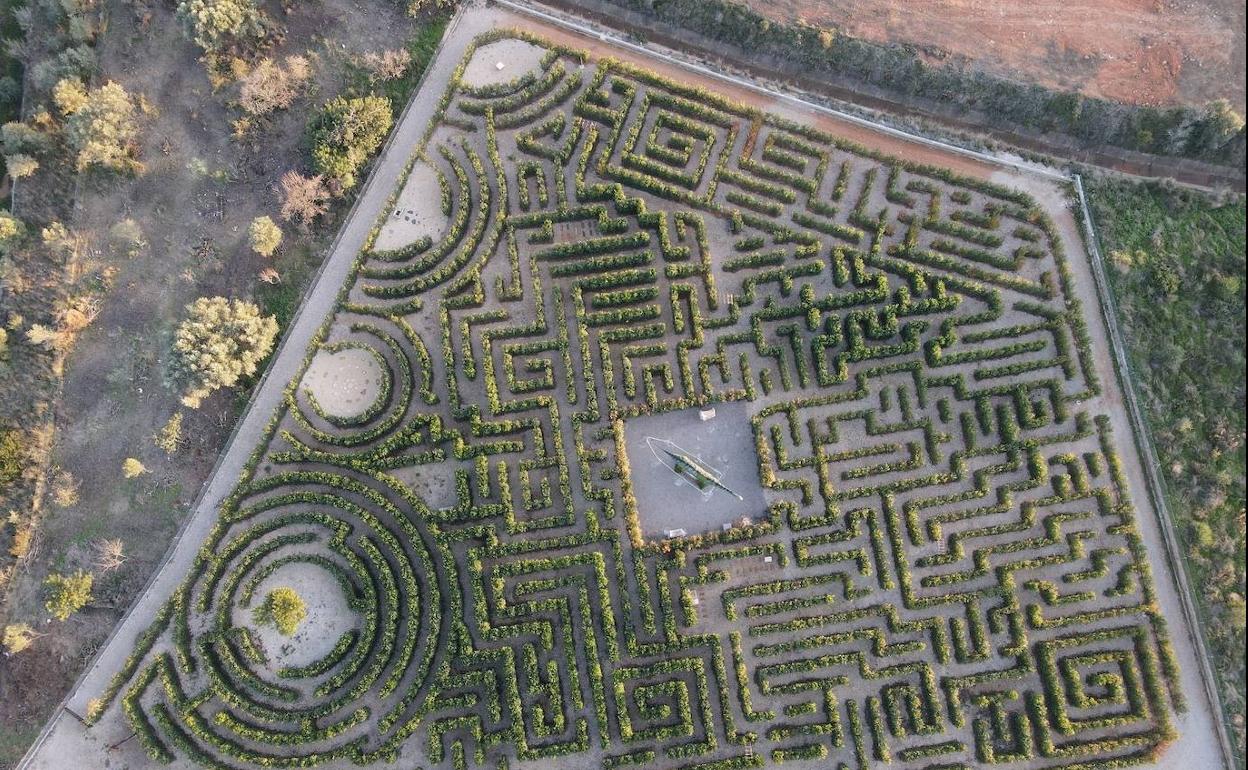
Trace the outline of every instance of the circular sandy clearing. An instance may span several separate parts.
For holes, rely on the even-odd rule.
[[[377,399],[381,391],[382,377],[386,376],[372,352],[364,348],[348,347],[337,351],[321,350],[314,357],[303,379],[302,385],[315,399],[321,410],[327,415],[340,418],[352,418],[364,413]]]
[[[426,162],[417,162],[413,167],[386,221],[373,244],[373,250],[384,251],[400,249],[426,237],[436,240],[446,232],[448,219],[441,206],[442,190],[436,170]]]
[[[248,629],[267,657],[267,666],[274,673],[288,667],[303,667],[322,659],[330,654],[342,636],[357,625],[357,617],[335,576],[324,568],[308,562],[292,562],[278,568],[258,585],[249,607],[234,607],[233,623]],[[257,624],[252,617],[253,610],[261,605],[269,593],[278,587],[289,587],[296,591],[306,604],[307,614],[292,636],[283,636],[270,624]]]
[[[525,41],[514,39],[505,39],[488,44],[477,49],[464,71],[460,83],[471,88],[477,88],[500,85],[515,81],[527,73],[540,67],[542,59],[549,50]]]

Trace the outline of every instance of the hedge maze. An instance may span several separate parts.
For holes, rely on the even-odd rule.
[[[551,46],[540,67],[503,85],[472,87],[461,80],[473,50],[522,33],[507,30],[478,40],[460,65],[415,160],[436,168],[446,232],[392,251],[365,250],[308,357],[353,347],[367,349],[388,377],[374,402],[357,415],[332,415],[296,382],[194,567],[103,698],[124,711],[153,760],[189,758],[210,767],[284,767],[400,761],[403,768],[554,767],[553,757],[576,754],[589,766],[725,770],[783,763],[822,768],[1118,768],[1149,762],[1174,739],[1173,714],[1184,707],[1148,564],[1108,422],[1092,409],[1100,393],[1059,240],[1047,216],[1023,193],[890,157],[629,65]],[[732,401],[748,402],[758,478],[768,502],[748,523],[668,540],[644,539],[623,435],[629,419]],[[353,626],[319,660],[277,667],[246,622],[262,582],[294,564],[321,571],[357,615]],[[420,491],[445,478],[445,495]]]

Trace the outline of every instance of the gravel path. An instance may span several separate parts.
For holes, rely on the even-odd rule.
[[[511,39],[498,41],[481,47],[474,54],[464,72],[463,81],[466,85],[477,88],[508,83],[513,81],[539,66],[543,56],[547,53],[547,49],[523,41]]]

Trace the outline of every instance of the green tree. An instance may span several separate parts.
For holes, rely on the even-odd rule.
[[[317,173],[337,180],[347,190],[357,185],[357,172],[380,147],[392,125],[390,101],[383,97],[370,95],[357,98],[338,97],[328,102],[310,125],[313,164]]]
[[[290,636],[296,631],[299,624],[307,615],[306,603],[293,588],[279,587],[270,592],[263,603],[253,611],[253,618],[257,623],[273,625],[283,636]]]
[[[25,123],[17,121],[11,121],[0,126],[0,144],[5,155],[13,155],[23,153],[36,153],[43,152],[49,149],[52,141],[48,135]]]
[[[1209,103],[1188,136],[1186,149],[1189,154],[1206,157],[1214,155],[1235,136],[1244,130],[1245,122],[1243,117],[1236,112],[1232,104],[1225,99],[1219,99]]]
[[[248,230],[248,238],[251,249],[261,256],[267,257],[272,255],[282,240],[282,231],[269,216],[260,216],[252,220]]]
[[[5,165],[10,176],[14,179],[22,179],[32,175],[39,169],[39,161],[27,154],[20,153],[11,155],[5,157]]]
[[[75,573],[68,575],[53,572],[44,582],[48,590],[48,598],[44,605],[54,618],[63,621],[87,604],[92,599],[93,575],[79,569]]]
[[[262,316],[255,303],[218,297],[202,297],[187,306],[187,316],[177,328],[172,348],[171,373],[174,383],[183,390],[183,403],[190,408],[197,408],[205,397],[218,389],[235,385],[241,377],[254,374],[259,364],[270,353],[279,328],[273,316]]]
[[[132,97],[122,86],[111,81],[98,88],[88,91],[77,78],[66,78],[57,83],[53,95],[57,108],[66,118],[66,140],[76,154],[76,166],[79,171],[95,168],[120,172],[140,172],[144,166],[136,158],[139,129],[136,106]]]
[[[235,43],[244,43],[261,37],[264,33],[263,16],[253,0],[183,0],[177,4],[176,16],[188,38],[209,53],[218,53]]]

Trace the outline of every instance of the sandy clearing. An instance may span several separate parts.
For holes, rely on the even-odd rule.
[[[538,68],[547,49],[527,42],[512,39],[499,41],[483,46],[476,51],[465,70],[462,81],[467,86],[477,88],[506,84],[518,79],[527,73]]]
[[[233,608],[232,621],[234,625],[250,629],[267,656],[269,670],[275,674],[284,667],[305,666],[327,656],[344,633],[356,625],[357,617],[336,579],[322,567],[307,562],[295,562],[280,567],[259,584],[254,594],[251,607],[245,608],[237,606]],[[259,607],[269,592],[280,587],[293,588],[306,603],[307,615],[292,636],[283,636],[272,625],[254,623],[252,616],[253,607]]]
[[[381,228],[373,248],[384,251],[399,249],[426,237],[436,240],[446,231],[448,219],[441,207],[441,187],[436,169],[424,162],[416,162],[385,225]]]
[[[303,379],[303,386],[310,391],[324,412],[335,417],[348,418],[354,417],[366,411],[376,400],[381,390],[382,377],[389,376],[379,366],[372,353],[360,348],[351,347],[334,352],[323,350],[317,353]]]

